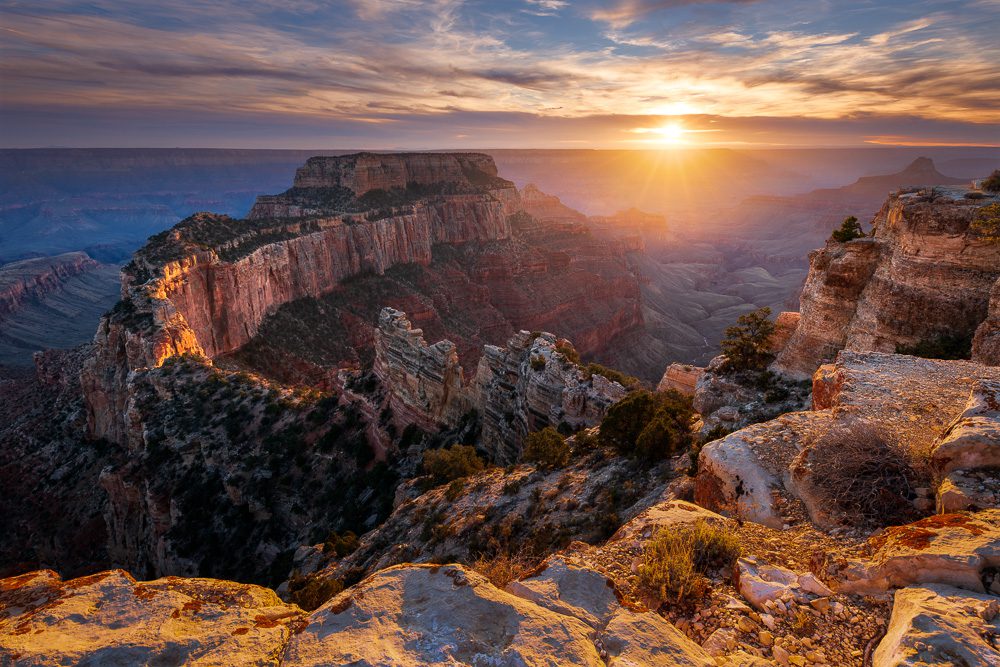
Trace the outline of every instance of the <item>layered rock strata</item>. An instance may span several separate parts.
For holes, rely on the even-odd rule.
[[[873,236],[842,243],[829,241],[825,248],[810,253],[810,270],[801,297],[801,322],[772,368],[795,377],[808,377],[820,364],[830,361],[838,350],[893,352],[899,347],[911,347],[947,338],[953,340],[971,339],[982,326],[974,358],[985,363],[994,363],[993,342],[995,324],[989,315],[992,289],[1000,275],[1000,246],[978,232],[972,223],[982,208],[996,202],[998,197],[965,198],[966,188],[940,187],[914,191],[902,190],[889,197],[873,220]]]
[[[400,425],[417,424],[429,430],[455,426],[470,409],[475,409],[481,420],[480,446],[498,463],[513,463],[518,459],[527,433],[549,426],[567,427],[573,430],[596,425],[610,406],[626,394],[625,387],[600,375],[588,372],[567,358],[564,351],[572,348],[572,344],[549,333],[519,332],[510,338],[505,347],[486,345],[474,375],[466,382],[453,344],[448,340],[427,345],[420,329],[414,329],[404,314],[387,307],[380,316],[376,342],[375,370],[386,388],[395,419]]]
[[[72,252],[51,257],[23,260],[0,265],[0,323],[7,316],[16,311],[21,304],[32,298],[40,298],[57,289],[66,279],[97,267],[98,263],[83,252]]]
[[[202,213],[151,239],[122,273],[122,302],[101,324],[95,338],[96,354],[83,373],[91,434],[118,442],[126,441],[127,377],[132,370],[155,367],[168,357],[191,352],[211,358],[236,350],[253,338],[265,317],[287,301],[331,292],[344,278],[365,273],[381,274],[391,266],[407,263],[430,264],[434,244],[501,240],[510,237],[509,209],[516,204],[516,188],[496,176],[496,170],[488,156],[471,157],[442,154],[427,158],[409,154],[391,157],[353,156],[319,159],[306,167],[310,201],[320,201],[321,217],[280,220],[265,217],[259,209],[253,219],[243,221]],[[447,191],[408,198],[403,205],[376,209],[352,196],[376,188],[438,181],[445,177],[457,179],[458,192]],[[333,188],[350,186],[348,200],[323,199]],[[361,218],[336,211],[338,206],[368,212]],[[501,197],[493,196],[494,190],[505,191]]]

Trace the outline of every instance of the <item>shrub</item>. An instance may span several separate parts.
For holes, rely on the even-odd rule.
[[[979,208],[976,212],[970,227],[978,236],[991,243],[1000,243],[1000,203],[995,203]]]
[[[423,471],[431,477],[432,484],[439,485],[480,472],[485,468],[484,462],[478,455],[472,446],[454,445],[448,448],[425,451],[423,458]]]
[[[813,485],[829,506],[839,511],[845,524],[866,528],[877,528],[908,523],[920,517],[912,501],[916,496],[914,489],[930,485],[930,475],[926,462],[917,459],[901,445],[891,441],[874,426],[862,424],[829,433],[813,444],[808,460]]]
[[[641,381],[637,378],[596,363],[589,363],[584,370],[585,375],[588,379],[595,375],[600,375],[613,382],[617,382],[627,389],[634,389],[641,386]]]
[[[994,170],[990,176],[983,180],[982,185],[982,190],[990,192],[1000,192],[1000,170]]]
[[[763,370],[773,358],[770,343],[770,339],[775,329],[775,325],[769,318],[771,311],[767,306],[740,316],[736,325],[727,328],[720,346],[726,358],[724,369],[731,372]]]
[[[334,531],[329,534],[324,544],[323,551],[328,554],[333,553],[339,558],[343,558],[356,550],[359,545],[359,540],[356,534],[350,530],[341,535]]]
[[[545,369],[546,365],[546,361],[544,357],[540,355],[538,355],[531,357],[530,362],[531,368],[535,371],[540,371]]]
[[[580,364],[581,358],[579,354],[574,347],[569,341],[562,339],[556,342],[555,347],[556,351],[562,354],[569,361],[575,364]]]
[[[527,549],[523,548],[515,552],[498,548],[492,555],[481,554],[472,564],[473,569],[489,579],[494,586],[503,589],[511,582],[522,578],[536,567],[539,559],[528,556]]]
[[[464,489],[464,483],[461,479],[457,479],[450,482],[445,493],[445,498],[449,501],[454,501],[461,495]]]
[[[922,341],[910,346],[896,345],[896,353],[926,358],[952,360],[971,359],[972,335],[954,335],[946,334]]]
[[[831,240],[842,243],[867,236],[855,216],[848,216],[842,223],[840,228],[832,232],[831,236]]]
[[[662,459],[682,451],[691,445],[694,440],[690,425],[694,414],[690,399],[674,390],[656,393],[642,390],[632,393],[610,407],[600,426],[599,436],[602,443],[614,447],[620,454],[637,455],[651,461]]]
[[[344,589],[343,583],[338,580],[321,577],[314,574],[303,576],[295,574],[288,581],[291,600],[307,611],[313,611]]]
[[[578,432],[572,437],[574,442],[573,451],[573,456],[581,456],[596,450],[600,443],[598,437],[592,431],[584,429]]]
[[[713,569],[728,567],[739,557],[741,549],[737,536],[720,527],[699,519],[692,526],[680,528],[659,530],[644,548],[638,570],[640,585],[657,595],[661,602],[680,602],[702,596],[708,590],[709,582],[704,575]]]
[[[565,439],[557,430],[550,426],[538,431],[529,433],[524,446],[523,457],[525,461],[536,463],[540,469],[561,468],[568,463],[570,456],[570,448]]]

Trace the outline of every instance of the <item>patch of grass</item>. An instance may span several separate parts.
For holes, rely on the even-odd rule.
[[[709,583],[705,575],[711,570],[731,566],[741,553],[738,537],[725,529],[701,520],[688,527],[659,530],[645,546],[638,570],[640,584],[655,595],[662,602],[680,603],[703,596],[708,589]]]

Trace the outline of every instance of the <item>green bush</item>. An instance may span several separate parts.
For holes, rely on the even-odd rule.
[[[531,357],[530,362],[531,368],[535,371],[540,371],[545,369],[546,365],[546,361],[544,357],[540,355],[538,355]]]
[[[565,439],[555,428],[550,426],[528,434],[523,451],[523,457],[525,461],[536,463],[539,468],[544,469],[561,468],[568,463],[570,456],[570,448]]]
[[[686,600],[700,597],[708,590],[709,582],[705,576],[710,570],[729,567],[740,556],[741,548],[737,536],[720,527],[699,519],[693,526],[659,530],[644,548],[638,570],[640,584],[664,602],[680,603]]]
[[[448,448],[429,450],[424,453],[423,460],[423,470],[431,479],[432,485],[439,485],[480,472],[486,467],[483,461],[477,454],[473,446],[454,445]]]
[[[725,336],[720,345],[722,351],[726,358],[724,369],[731,372],[764,370],[774,356],[771,350],[770,339],[775,329],[774,323],[769,318],[772,309],[764,307],[740,316],[736,325],[728,327],[725,331]]]
[[[982,190],[990,192],[1000,192],[1000,170],[994,170],[990,176],[983,180],[982,185]]]
[[[585,369],[585,375],[589,378],[595,375],[600,375],[613,382],[617,382],[628,389],[633,389],[641,386],[641,381],[637,378],[596,363],[589,363]]]
[[[571,343],[566,340],[560,340],[556,342],[555,347],[556,351],[564,355],[567,360],[575,364],[580,364],[581,358],[579,354]]]
[[[842,243],[867,236],[855,216],[848,216],[842,223],[840,228],[832,232],[831,236],[831,240]]]
[[[691,425],[694,414],[690,399],[674,390],[657,393],[641,390],[632,393],[610,407],[600,426],[599,436],[602,443],[614,447],[620,454],[637,456],[650,461],[660,460],[685,450],[694,442]]]

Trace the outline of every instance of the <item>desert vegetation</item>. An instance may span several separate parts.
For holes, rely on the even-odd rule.
[[[686,451],[694,442],[691,424],[694,414],[690,398],[674,390],[656,393],[644,390],[639,390],[631,393],[609,409],[600,426],[600,439],[603,444],[613,447],[619,454],[638,457],[650,461],[657,461]]]
[[[889,434],[874,425],[862,423],[847,428],[830,431],[822,436],[813,446],[808,462],[811,484],[846,524],[871,529],[907,523],[921,517],[913,502],[918,487],[929,487],[931,479],[927,462],[891,438]]]
[[[765,369],[774,356],[770,348],[770,339],[775,330],[775,324],[770,320],[771,310],[768,306],[740,315],[735,325],[728,327],[725,331],[725,337],[719,345],[726,359],[724,370],[731,372],[758,371]]]
[[[660,529],[644,547],[638,569],[640,584],[664,603],[678,603],[699,598],[707,592],[710,583],[705,575],[712,570],[730,567],[740,555],[741,549],[738,537],[724,527],[699,520],[690,526],[670,529]]]
[[[485,467],[484,461],[476,452],[475,447],[457,444],[446,448],[434,449],[426,451],[423,456],[423,471],[428,477],[428,486],[436,486],[455,481],[482,471]]]
[[[565,437],[554,428],[550,426],[538,431],[529,433],[526,439],[523,452],[524,461],[535,463],[542,469],[551,469],[563,467],[569,462],[571,451]]]
[[[832,232],[830,240],[843,243],[856,239],[865,237],[866,235],[856,217],[850,216],[844,219],[840,227]]]

